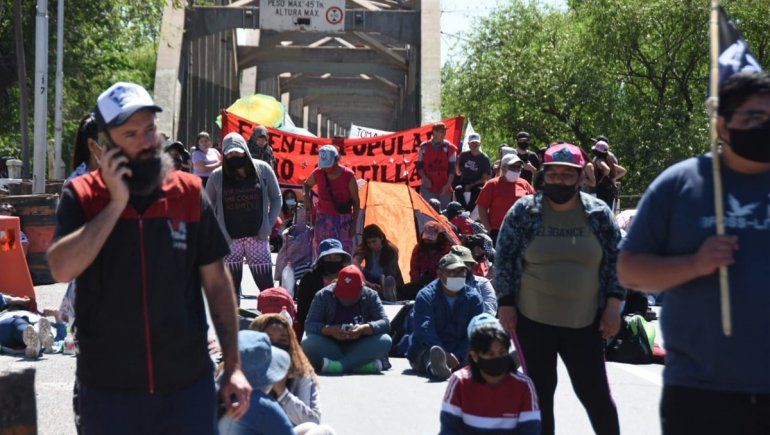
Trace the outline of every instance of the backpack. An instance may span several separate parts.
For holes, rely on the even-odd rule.
[[[646,321],[643,316],[637,314],[627,316],[622,319],[621,328],[617,336],[610,341],[606,347],[606,360],[624,363],[635,364],[649,364],[653,362],[653,355],[654,341],[656,333],[655,328]]]
[[[393,357],[402,357],[406,355],[406,351],[409,343],[409,337],[414,330],[414,318],[413,313],[414,301],[408,301],[396,315],[390,323],[391,327],[390,333],[392,340],[392,346],[389,355]]]

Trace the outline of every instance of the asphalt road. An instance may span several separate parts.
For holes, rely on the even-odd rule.
[[[435,383],[408,373],[409,363],[404,359],[392,359],[393,368],[383,374],[336,377],[321,377],[320,396],[324,422],[334,427],[339,435],[416,434],[437,434],[439,426],[439,411],[446,383]],[[36,394],[39,434],[74,434],[71,394],[76,360],[71,355],[44,355],[39,361],[26,361],[17,357],[0,354],[0,372],[30,367],[36,368]],[[661,365],[632,366],[624,364],[608,363],[608,375],[614,399],[618,407],[622,434],[652,435],[660,433],[658,407],[661,391]],[[560,361],[558,373],[559,381],[555,399],[556,429],[558,434],[580,435],[593,433],[584,410],[572,390],[566,370]],[[63,284],[35,287],[40,307],[57,307],[66,288]],[[248,273],[248,269],[244,267],[244,294],[255,295],[256,288]],[[248,308],[255,305],[255,299],[244,299],[241,305]],[[117,342],[115,351],[121,351]]]

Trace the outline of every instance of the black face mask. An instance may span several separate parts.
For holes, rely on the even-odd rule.
[[[520,142],[522,143],[517,143],[518,147],[525,150],[529,148],[530,144],[529,142]]]
[[[132,171],[131,177],[126,179],[131,193],[136,194],[141,196],[145,196],[154,191],[154,187],[159,187],[159,178],[162,166],[161,156],[157,155],[147,159],[130,160],[126,166]]]
[[[173,157],[173,161],[174,167],[176,170],[181,170],[183,162],[181,157]]]
[[[226,163],[228,167],[234,170],[240,169],[241,168],[245,166],[245,165],[248,161],[248,157],[244,156],[240,156],[238,157],[233,157],[226,159]]]
[[[607,157],[608,155],[608,153],[601,152],[597,151],[594,151],[594,155],[598,158],[602,159]]]
[[[499,376],[509,372],[511,365],[511,360],[509,355],[505,355],[497,358],[485,358],[479,357],[476,363],[479,369],[486,374],[490,376]]]
[[[770,119],[763,124],[754,128],[746,130],[728,129],[730,136],[729,145],[736,154],[744,158],[755,162],[766,163],[770,163]]]
[[[557,204],[563,204],[567,202],[578,192],[578,185],[564,185],[544,183],[542,187],[543,195],[552,201]]]
[[[478,255],[473,255],[474,260],[478,262],[482,262],[486,259],[486,255],[485,254],[482,254]]]
[[[329,275],[334,275],[338,274],[343,267],[343,261],[323,261],[320,266],[322,271],[324,275],[328,276]]]

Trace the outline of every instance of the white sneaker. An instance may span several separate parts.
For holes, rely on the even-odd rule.
[[[37,329],[40,341],[41,346],[45,353],[53,353],[54,336],[52,332],[52,327],[50,321],[44,317],[40,317],[37,323]]]
[[[28,325],[23,332],[23,341],[26,347],[25,350],[25,357],[32,359],[36,359],[39,357],[41,348],[41,342],[38,333],[33,325]]]

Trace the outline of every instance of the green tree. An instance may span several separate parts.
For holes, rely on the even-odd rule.
[[[63,140],[66,164],[78,121],[93,108],[98,94],[112,83],[119,80],[136,82],[152,89],[154,80],[157,45],[164,0],[150,0],[139,2],[120,0],[68,0],[65,5],[64,50],[64,69]],[[0,155],[20,156],[19,105],[19,87],[21,82],[30,89],[34,76],[35,16],[36,1],[22,1],[23,12],[24,46],[28,77],[20,82],[17,72],[11,1],[5,1],[0,8],[0,78],[0,142]],[[56,1],[49,0],[49,102],[48,136],[53,138],[53,122],[56,32]]]
[[[587,150],[594,135],[603,134],[610,137],[612,148],[630,172],[624,181],[624,193],[641,193],[657,174],[672,163],[703,152],[708,148],[707,116],[704,104],[707,93],[708,71],[708,2],[701,0],[571,0],[567,10],[559,10],[520,0],[512,0],[509,4],[494,13],[475,30],[462,61],[449,62],[444,70],[443,109],[447,116],[459,113],[467,114],[476,128],[495,143],[510,139],[517,129],[529,130],[543,145],[558,139],[574,142]],[[767,66],[770,59],[770,37],[763,28],[770,17],[769,0],[725,2],[725,7],[738,24],[761,62]]]

